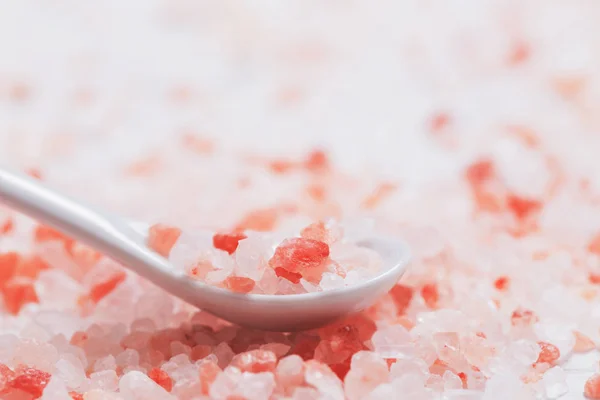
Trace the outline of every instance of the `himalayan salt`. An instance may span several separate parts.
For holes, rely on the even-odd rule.
[[[314,400],[319,398],[319,392],[316,390],[312,388],[304,387],[299,387],[295,389],[293,393],[292,400]]]
[[[82,387],[86,382],[86,376],[84,368],[80,360],[74,356],[69,354],[65,354],[56,363],[56,375],[61,378],[62,382],[66,385],[66,387],[72,390]]]
[[[16,370],[13,378],[9,381],[7,385],[10,389],[22,391],[34,397],[40,397],[42,394],[44,389],[52,377],[49,373],[32,368],[25,367]]]
[[[91,389],[97,389],[109,391],[116,391],[118,387],[119,380],[118,376],[114,370],[106,369],[108,370],[101,370],[97,372],[90,374],[90,385]]]
[[[361,351],[354,354],[351,361],[351,368],[345,378],[344,383],[346,397],[351,400],[358,400],[363,398],[380,384],[387,382],[388,378],[388,368],[386,362],[376,354],[371,352]]]
[[[330,368],[323,364],[313,360],[305,362],[305,369],[304,378],[307,384],[317,389],[321,396],[333,400],[344,400],[344,392],[342,387],[342,383],[336,375],[332,372]]]
[[[257,373],[261,372],[274,371],[277,363],[277,358],[273,352],[262,350],[255,350],[239,354],[234,357],[230,365],[237,367],[243,372],[250,372]]]
[[[252,291],[255,285],[255,281],[250,278],[244,277],[238,277],[230,276],[225,280],[224,285],[226,288],[234,292],[241,293],[248,293]]]
[[[119,389],[120,393],[124,398],[134,400],[161,399],[168,400],[175,399],[166,390],[155,382],[145,374],[137,371],[132,371],[125,374],[119,381]]]
[[[548,363],[552,364],[553,363],[560,358],[560,352],[557,347],[549,343],[543,342],[539,342],[538,344],[540,348],[540,352],[538,358],[536,362],[541,363]]]
[[[447,370],[448,371],[445,371],[442,378],[443,378],[444,388],[445,391],[458,389],[462,389],[463,387],[463,382],[459,376],[451,371]]]
[[[288,239],[282,242],[277,248],[269,263],[274,268],[282,268],[290,272],[297,273],[306,276],[316,269],[322,267],[329,254],[329,247],[326,243],[309,239],[296,238],[294,239]]]
[[[322,276],[319,286],[324,290],[331,290],[343,288],[345,286],[345,282],[344,278],[343,278],[338,275],[334,273],[329,273],[325,272]]]
[[[600,399],[600,374],[595,374],[588,379],[585,383],[584,389],[584,393],[585,397],[592,400],[596,400]]]
[[[12,360],[12,365],[26,365],[34,367],[42,371],[50,372],[54,370],[54,367],[59,358],[57,349],[49,343],[38,342],[34,340],[21,340],[16,346]]]
[[[2,292],[5,307],[8,312],[14,315],[18,314],[23,306],[29,303],[38,303],[39,301],[35,288],[30,282],[13,279],[4,285]]]
[[[171,250],[181,235],[181,230],[177,228],[166,226],[161,224],[157,224],[150,227],[148,241],[148,246],[164,257],[168,257]]]
[[[162,387],[168,392],[170,392],[173,386],[173,382],[167,373],[162,370],[157,368],[154,368],[148,372],[148,377]]]
[[[60,377],[52,377],[47,384],[43,390],[43,394],[40,399],[43,400],[73,400],[67,389],[65,385],[62,381]]]
[[[290,394],[294,388],[300,386],[304,380],[304,370],[303,361],[301,357],[297,355],[290,355],[279,360],[275,372],[277,383],[283,387],[287,394]]]
[[[254,374],[246,372],[241,372],[236,368],[227,368],[217,376],[210,388],[210,397],[216,399],[222,399],[224,400],[234,398],[245,398],[249,400],[257,400],[269,398],[275,387],[275,379],[273,374],[269,372],[263,372]]]
[[[224,251],[232,255],[237,249],[240,241],[247,238],[246,234],[236,233],[230,234],[215,234],[213,237],[213,246],[217,249]]]
[[[402,358],[405,353],[410,347],[410,343],[412,339],[409,332],[402,325],[393,325],[376,331],[371,339],[373,345],[374,351],[378,353],[381,357],[388,358]]]

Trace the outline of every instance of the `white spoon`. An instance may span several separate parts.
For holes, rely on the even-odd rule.
[[[356,243],[377,251],[383,259],[383,273],[360,284],[340,289],[302,294],[284,295],[241,294],[207,285],[191,279],[182,272],[175,270],[167,260],[146,246],[147,225],[128,222],[122,219],[105,215],[53,191],[27,176],[16,174],[0,168],[0,202],[58,229],[105,254],[172,294],[201,309],[231,322],[252,328],[275,331],[293,331],[318,327],[350,313],[359,311],[369,306],[392,288],[404,272],[410,259],[409,250],[403,242],[391,238],[375,237]]]

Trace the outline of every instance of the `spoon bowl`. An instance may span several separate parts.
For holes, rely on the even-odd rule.
[[[207,285],[189,278],[185,273],[174,268],[169,261],[146,246],[148,225],[106,215],[47,188],[31,178],[0,169],[0,202],[58,229],[103,253],[177,297],[201,309],[228,321],[252,328],[271,331],[292,331],[308,329],[320,326],[349,314],[366,308],[392,288],[405,271],[410,259],[410,253],[406,244],[399,240],[382,236],[358,240],[355,244],[377,251],[383,259],[382,273],[362,283],[338,289],[302,294],[281,295],[241,294],[224,289]]]

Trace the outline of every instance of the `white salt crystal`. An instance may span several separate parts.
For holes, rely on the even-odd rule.
[[[77,331],[81,330],[83,326],[81,319],[69,311],[62,312],[58,311],[42,311],[36,314],[35,319],[36,323],[48,330],[53,335],[63,334],[66,337],[70,337]]]
[[[391,366],[390,371],[390,379],[393,380],[409,374],[414,376],[424,383],[429,375],[429,368],[426,362],[420,359],[416,358],[410,359],[399,359]]]
[[[518,375],[507,372],[505,373],[498,373],[494,375],[487,381],[483,398],[483,400],[504,400],[508,399],[521,400],[527,399],[524,384],[521,380]]]
[[[119,389],[122,396],[128,400],[146,400],[150,399],[161,400],[172,400],[176,399],[163,388],[150,379],[146,374],[136,371],[132,371],[125,374],[119,381]]]
[[[117,393],[96,389],[94,389],[89,391],[84,394],[84,400],[129,400],[125,399]]]
[[[42,395],[41,400],[72,400],[71,396],[70,396],[66,386],[59,377],[53,376],[48,383],[44,389]]]
[[[321,396],[330,400],[344,400],[344,391],[341,382],[338,377],[325,367],[318,363],[309,361],[305,365],[305,371],[304,376],[306,383],[314,387],[319,391]]]
[[[234,393],[245,397],[249,400],[261,400],[270,398],[276,386],[275,378],[273,373],[265,372],[254,374],[245,372],[237,382],[237,387]]]
[[[48,341],[51,337],[50,332],[43,327],[36,323],[31,321],[20,331],[19,336],[24,339],[36,340],[37,341],[44,342]]]
[[[344,288],[345,284],[344,278],[334,273],[325,272],[322,276],[321,280],[319,284],[321,288],[325,291],[326,290],[330,290]]]
[[[516,361],[523,366],[529,366],[536,362],[538,358],[540,351],[539,345],[535,342],[523,339],[519,339],[508,346],[507,351],[508,355]]]
[[[374,351],[384,358],[401,358],[410,347],[411,337],[410,333],[402,325],[390,325],[392,326],[385,327],[375,332],[371,339]]]
[[[118,376],[115,371],[111,370],[102,370],[104,371],[95,372],[89,375],[91,381],[90,385],[92,389],[99,389],[109,391],[116,391],[118,387],[119,381]]]
[[[299,386],[304,380],[303,373],[303,359],[297,355],[290,355],[279,360],[275,372],[278,382],[284,386],[287,387]]]
[[[425,386],[425,382],[418,376],[412,374],[408,374],[398,378],[396,378],[392,381],[392,385],[396,393],[401,393],[405,396],[409,398],[426,398],[428,391]]]
[[[35,283],[36,292],[41,303],[48,307],[64,310],[75,310],[79,297],[85,292],[80,283],[75,280],[65,272],[59,269],[50,269],[41,271]]]
[[[319,393],[316,389],[307,387],[296,387],[293,393],[292,400],[314,400],[320,398]]]
[[[481,400],[483,396],[482,392],[471,390],[449,390],[444,392],[443,400]]]
[[[86,382],[86,374],[84,368],[79,359],[74,356],[67,354],[61,356],[61,358],[56,364],[56,373],[70,390],[74,390],[83,386]]]
[[[236,275],[248,277],[256,281],[260,280],[268,264],[268,261],[272,254],[272,239],[266,235],[257,233],[249,232],[247,238],[239,242],[235,255],[236,264],[235,271]]]
[[[97,360],[94,364],[94,371],[99,371],[110,370],[114,371],[117,367],[117,363],[115,357],[111,355],[108,355]]]
[[[174,304],[173,297],[164,291],[157,288],[148,289],[140,298],[135,306],[135,319],[150,319],[158,327],[166,327],[170,321],[174,308]]]
[[[320,285],[315,285],[309,282],[303,278],[301,278],[300,281],[300,285],[305,289],[307,293],[311,293],[320,291],[321,289],[325,290],[321,287],[318,286]]]
[[[358,400],[362,399],[379,385],[387,382],[389,374],[387,364],[378,354],[366,351],[359,351],[352,356],[351,363],[351,368],[344,380],[344,386],[346,397],[351,400]]]
[[[565,372],[561,367],[555,366],[544,373],[543,377],[542,379],[546,394],[549,399],[555,399],[560,397],[564,394],[568,392],[569,388],[566,382],[567,376]]]
[[[377,386],[374,390],[367,394],[364,398],[366,400],[381,400],[379,399],[393,400],[400,399],[400,394],[395,391],[394,387],[390,384],[382,384]]]

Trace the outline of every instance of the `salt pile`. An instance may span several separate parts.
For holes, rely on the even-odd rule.
[[[297,294],[344,288],[370,279],[383,272],[381,256],[373,250],[363,247],[343,236],[345,226],[334,221],[325,222],[319,221],[306,226],[294,237],[285,238],[287,229],[280,232],[243,232],[243,227],[238,226],[234,233],[183,233],[179,228],[156,224],[149,229],[148,243],[151,248],[170,260],[173,266],[195,280],[241,293],[276,294]],[[361,238],[375,233],[363,230]]]
[[[371,229],[362,222],[372,217],[384,233],[407,239],[415,255],[410,271],[392,291],[367,311],[321,329],[290,334],[258,332],[230,325],[178,301],[81,244],[6,209],[0,209],[0,398],[10,400],[40,398],[53,400],[206,399],[511,399],[600,398],[600,305],[600,182],[597,172],[600,90],[597,5],[593,2],[483,0],[461,4],[437,1],[323,2],[152,1],[70,1],[45,4],[24,0],[4,3],[0,17],[0,159],[65,191],[137,221],[160,221],[190,234],[204,230],[230,234],[239,226],[258,233],[240,241],[235,252],[213,254],[225,268],[208,271],[204,278],[223,283],[231,269],[249,265],[235,254],[260,247],[264,235],[294,227],[277,244],[317,220],[355,220],[354,233]],[[274,288],[277,277],[270,282],[261,276],[252,290]],[[318,284],[333,287],[340,283],[334,274]]]

